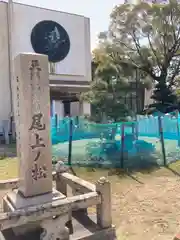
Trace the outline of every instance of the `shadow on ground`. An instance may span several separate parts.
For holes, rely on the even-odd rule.
[[[174,170],[172,167],[168,166],[164,167],[169,171],[173,173],[175,175],[179,177],[180,177],[180,172],[178,170]]]

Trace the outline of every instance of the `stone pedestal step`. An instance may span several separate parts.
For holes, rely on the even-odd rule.
[[[87,216],[83,214],[74,214],[74,217],[72,222],[73,230],[73,234],[70,235],[70,240],[96,240],[100,239],[107,240],[116,240],[115,228],[113,226],[109,228],[105,229],[101,229],[96,223],[96,217],[95,215]]]
[[[100,239],[107,240],[116,240],[115,228],[113,226],[109,228],[105,229],[102,229],[94,222],[95,216],[83,216],[83,214],[78,215],[74,217],[73,216],[72,224],[73,228],[73,232],[70,236],[70,240],[102,240]],[[0,240],[25,240],[23,239],[30,240],[39,240],[41,231],[39,230],[33,233],[30,233],[25,236],[15,236],[11,228],[8,231],[4,231],[0,236]]]

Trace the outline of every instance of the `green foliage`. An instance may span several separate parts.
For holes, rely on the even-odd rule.
[[[131,114],[123,100],[125,95],[131,91],[129,84],[129,80],[134,78],[135,72],[138,71],[139,77],[138,81],[142,83],[144,87],[149,88],[154,87],[152,98],[155,102],[148,108],[152,107],[160,111],[166,112],[168,107],[177,106],[177,96],[176,91],[180,70],[180,6],[176,0],[170,0],[168,4],[150,4],[142,2],[136,5],[128,4],[122,4],[114,8],[111,14],[111,19],[108,31],[101,33],[99,37],[99,47],[93,52],[93,82],[90,91],[80,97],[91,103],[94,110],[94,115],[97,121],[102,121],[105,117],[115,121],[121,121]]]
[[[130,91],[130,88],[127,77],[127,71],[131,72],[132,70],[125,63],[123,66],[115,63],[109,53],[108,45],[101,45],[93,52],[93,80],[91,84],[90,89],[88,92],[81,94],[81,99],[90,103],[91,103],[93,116],[92,120],[99,122],[110,120],[113,121],[121,121],[126,119],[126,116],[130,114],[127,106],[125,105],[124,100],[125,95]]]
[[[180,62],[178,56],[180,52],[180,6],[176,0],[170,0],[168,4],[154,4],[150,5],[142,2],[137,5],[124,4],[115,7],[112,12],[109,30],[106,34],[106,39],[104,36],[104,42],[111,41],[112,48],[116,50],[116,57],[119,63],[122,62],[132,66],[137,69],[155,84],[155,89],[152,97],[158,105],[156,106],[167,104],[171,105],[176,103],[177,99],[174,93],[174,86],[176,82],[176,77],[178,76],[180,68]]]
[[[179,103],[180,101],[180,89],[177,89],[176,91],[176,95]]]
[[[154,95],[152,95],[152,98],[156,100],[156,102],[163,102],[161,103],[166,104],[166,99],[168,98],[170,103],[171,101],[172,103],[176,100],[176,96],[172,94],[171,90],[168,88],[167,87],[165,83],[164,82],[160,82],[158,83],[157,83],[155,88],[154,91]]]

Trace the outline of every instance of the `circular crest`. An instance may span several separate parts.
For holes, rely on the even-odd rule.
[[[66,58],[69,52],[70,48],[70,41],[69,36],[65,29],[59,24],[53,21],[42,21],[37,24],[36,24],[31,33],[31,43],[33,48],[36,53],[48,55],[49,61],[52,62],[57,62],[61,61]]]

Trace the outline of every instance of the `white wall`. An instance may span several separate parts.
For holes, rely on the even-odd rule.
[[[58,115],[59,118],[64,118],[64,103],[63,105],[62,101],[59,101],[55,100],[54,103],[54,113]]]
[[[77,116],[81,115],[80,114],[80,103],[78,102],[71,102],[71,108],[70,106],[71,115],[72,117]]]
[[[39,8],[25,5],[17,3],[14,3],[13,8],[13,33],[14,43],[13,56],[15,57],[18,53],[23,52],[33,52],[33,47],[32,49],[30,38],[32,30],[37,23],[44,20],[51,20],[56,22],[63,26],[66,30],[69,35],[71,44],[69,53],[66,58],[62,61],[55,64],[55,73],[65,77],[70,76],[70,77],[74,76],[79,77],[79,80],[83,80],[91,81],[91,65],[90,38],[90,28],[89,19],[85,18],[86,17],[71,14]]]
[[[9,55],[8,48],[8,38],[7,17],[7,4],[3,2],[0,2],[0,21],[1,25],[0,30],[0,126],[2,122],[2,120],[6,120],[9,119],[11,110],[10,94],[9,79],[9,60],[8,53]]]
[[[80,104],[80,114],[83,115],[91,115],[91,105],[87,102],[83,102],[81,103]]]
[[[52,20],[57,22],[64,27],[70,36],[71,46],[68,56],[62,61],[55,66],[55,75],[51,75],[50,78],[58,81],[62,80],[91,81],[91,62],[90,39],[90,26],[89,19],[81,16],[59,12],[35,7],[28,6],[21,4],[15,3],[13,4],[12,25],[12,38],[13,42],[12,47],[12,52],[13,58],[21,52],[33,52],[30,39],[31,32],[33,28],[39,21],[46,20]],[[7,10],[7,3],[3,2],[0,2],[0,20],[1,24],[0,33],[0,104],[0,128],[1,126],[2,120],[6,120],[10,118],[11,111],[10,78],[8,42],[8,28],[7,21],[8,17]]]

